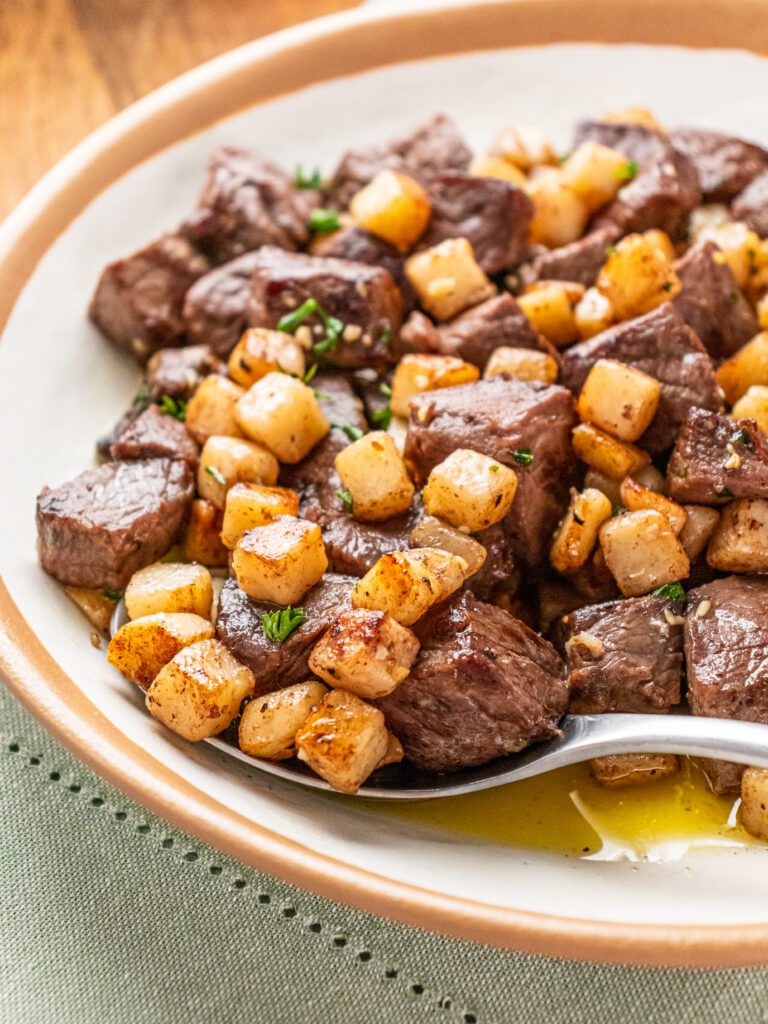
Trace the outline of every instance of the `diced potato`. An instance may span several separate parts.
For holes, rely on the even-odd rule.
[[[134,619],[120,627],[111,640],[107,649],[107,660],[126,678],[146,690],[162,668],[184,648],[199,641],[214,638],[215,631],[209,617],[188,613],[161,613]]]
[[[386,612],[402,625],[411,625],[421,617],[432,604],[446,596],[445,572],[442,578],[419,557],[419,553],[428,550],[456,561],[445,564],[453,566],[456,575],[463,577],[467,570],[467,563],[461,558],[436,549],[413,549],[409,551],[395,551],[383,555],[362,579],[358,581],[353,590],[351,601],[353,608],[364,608]]]
[[[635,482],[652,491],[658,494],[664,494],[666,489],[666,479],[656,467],[651,464],[647,464],[631,473],[632,478]]]
[[[612,509],[611,502],[600,490],[586,489],[580,493],[574,491],[567,511],[555,534],[550,552],[550,561],[554,569],[564,575],[569,575],[578,571],[587,561],[597,541],[600,528],[603,523],[611,517]]]
[[[644,785],[651,782],[660,781],[677,773],[679,769],[679,758],[673,754],[618,754],[591,759],[590,766],[597,781],[608,788],[626,788]]]
[[[642,107],[624,107],[604,115],[601,119],[604,123],[631,124],[640,126],[665,135],[665,130],[648,108]]]
[[[713,568],[728,572],[745,573],[759,573],[768,571],[768,500],[755,498],[733,500],[723,508],[719,522],[711,538],[707,552],[707,562]]]
[[[408,475],[404,461],[392,437],[384,431],[375,431],[365,435],[340,451],[335,460],[335,466],[344,488],[350,493],[353,516],[360,521],[373,522],[388,519],[407,511],[411,504],[414,493],[414,486]]]
[[[621,153],[588,139],[582,143],[572,152],[563,168],[563,179],[582,200],[590,213],[594,213],[614,199],[625,180],[623,174],[628,164],[627,157]]]
[[[461,557],[467,564],[467,576],[474,575],[484,564],[487,558],[487,550],[480,542],[456,529],[434,516],[426,515],[413,530],[409,538],[410,546],[417,548],[436,548]]]
[[[579,336],[575,313],[576,306],[583,296],[584,290],[582,286],[564,282],[552,281],[538,285],[517,298],[518,304],[534,327],[556,347],[564,347],[578,340]]]
[[[312,650],[309,660],[309,669],[332,687],[346,690],[364,698],[377,699],[390,693],[406,678],[421,646],[414,633],[383,612],[359,608],[342,613],[335,619]]]
[[[584,487],[601,491],[609,500],[613,506],[617,507],[621,506],[621,502],[620,489],[622,481],[591,467],[589,467],[584,478]]]
[[[763,331],[764,330],[768,329],[768,293],[760,298],[756,305],[756,309],[759,325]]]
[[[511,126],[502,130],[496,137],[492,145],[491,154],[499,157],[526,172],[537,166],[548,165],[559,166],[559,160],[550,142],[540,128],[535,126]]]
[[[446,320],[492,296],[496,289],[477,262],[470,242],[465,237],[447,240],[411,256],[405,263],[406,274],[417,293],[422,306],[440,320]]]
[[[612,326],[615,321],[615,314],[610,300],[595,287],[586,290],[583,297],[576,306],[574,311],[576,326],[579,336],[583,340],[587,340]]]
[[[480,374],[478,367],[456,357],[416,353],[405,355],[398,364],[393,377],[390,404],[393,412],[398,416],[407,417],[410,411],[410,401],[420,393],[477,381]]]
[[[469,173],[481,177],[497,178],[518,186],[525,185],[526,177],[523,171],[507,160],[491,154],[476,155],[470,164]]]
[[[596,283],[597,289],[608,298],[618,321],[628,320],[649,312],[663,303],[671,300],[681,291],[681,284],[668,259],[658,246],[641,233],[625,236],[610,252]]]
[[[633,475],[650,463],[650,454],[627,442],[620,441],[589,423],[583,423],[572,430],[572,443],[575,455],[590,466],[609,477],[620,480],[629,475]]]
[[[419,239],[426,227],[431,215],[430,203],[426,192],[419,182],[405,174],[386,169],[377,173],[367,185],[353,196],[349,204],[350,212],[358,224],[373,234],[386,240],[400,251],[405,252]]]
[[[376,767],[383,767],[384,765],[401,762],[405,756],[403,745],[392,733],[389,733],[387,750],[379,763]]]
[[[731,414],[735,419],[748,418],[755,420],[760,430],[768,433],[768,386],[753,385],[734,403]]]
[[[440,601],[446,598],[460,588],[469,575],[468,565],[463,557],[453,554],[442,549],[430,548],[413,548],[407,554],[412,564],[423,568],[429,575],[437,580],[439,589],[437,594],[436,601]]]
[[[747,255],[750,261],[748,281],[742,287],[747,297],[754,303],[758,304],[757,312],[761,327],[766,328],[762,321],[764,305],[762,301],[768,291],[768,241],[763,239],[752,249],[747,249]]]
[[[151,714],[170,729],[188,740],[197,741],[216,735],[226,729],[238,714],[243,700],[254,692],[255,682],[252,671],[236,660],[222,643],[214,639],[205,639],[185,647],[161,669],[147,691],[146,705]]]
[[[505,373],[514,378],[525,381],[541,381],[547,383],[553,383],[557,380],[559,369],[557,362],[552,356],[545,352],[530,349],[501,346],[492,351],[484,372],[484,377],[488,378],[498,374]]]
[[[676,502],[639,483],[632,477],[628,477],[622,482],[620,492],[621,504],[631,511],[650,509],[657,511],[666,517],[676,535],[680,535],[686,523],[687,515],[685,508]]]
[[[653,419],[659,402],[660,386],[657,380],[637,369],[613,360],[599,359],[590,371],[578,399],[578,410],[582,419],[595,425],[623,441],[634,441],[642,435]]]
[[[290,489],[278,487],[268,487],[256,484],[238,483],[233,486],[227,494],[221,534],[221,540],[226,548],[233,549],[245,532],[268,523],[280,516],[299,516],[299,496],[297,492]]]
[[[675,248],[668,234],[662,230],[656,229],[650,229],[643,232],[643,236],[660,250],[666,259],[671,263],[676,259],[677,255]]]
[[[768,770],[747,766],[742,777],[741,788],[741,802],[738,812],[738,820],[742,827],[754,837],[763,840],[768,840]]]
[[[192,504],[182,543],[185,558],[190,561],[197,562],[210,567],[222,567],[227,565],[228,552],[221,540],[223,517],[222,511],[209,500],[201,498],[195,500]]]
[[[527,191],[534,205],[534,215],[529,228],[529,235],[531,243],[554,248],[570,244],[582,236],[590,213],[581,198],[563,179],[562,172],[553,170],[528,182]]]
[[[237,404],[235,413],[238,424],[247,437],[268,447],[281,462],[293,464],[301,460],[328,432],[330,428],[311,387],[299,380],[282,373],[269,373],[250,388]]]
[[[733,405],[754,386],[768,386],[768,332],[761,332],[752,339],[721,365],[716,372],[717,382],[722,389],[729,404]]]
[[[246,330],[232,351],[228,361],[229,374],[236,383],[247,388],[271,372],[281,371],[299,378],[303,377],[305,372],[305,355],[303,347],[292,335],[279,331],[262,328],[251,328]]]
[[[442,462],[432,469],[422,495],[425,509],[430,514],[446,520],[454,526],[473,532],[486,528],[503,519],[510,510],[517,488],[517,476],[512,469],[483,454],[467,449],[457,449]]]
[[[212,586],[210,572],[204,566],[191,563],[157,562],[134,573],[126,588],[124,597],[127,614],[133,619],[163,612],[169,613],[184,612],[209,618],[212,601]]]
[[[605,522],[600,529],[600,543],[607,564],[624,596],[641,596],[661,586],[687,578],[690,571],[689,560],[667,519],[655,510],[644,510],[621,514]]]
[[[700,231],[697,237],[699,241],[711,241],[717,244],[721,251],[714,254],[714,261],[729,265],[738,287],[743,288],[749,283],[755,255],[760,245],[760,237],[741,222],[729,220],[715,225],[707,226]]]
[[[210,437],[216,435],[235,437],[242,437],[242,433],[235,419],[235,406],[244,393],[243,389],[227,378],[217,374],[211,374],[203,380],[187,404],[185,424],[192,437],[201,445]]]
[[[244,439],[214,435],[207,440],[202,450],[197,475],[197,488],[200,495],[221,510],[225,507],[227,491],[238,482],[250,482],[271,485],[276,482],[279,471],[277,459],[267,447]]]
[[[109,630],[112,616],[115,609],[115,602],[102,591],[94,589],[65,586],[64,591],[69,598],[74,603],[97,630],[104,632]]]
[[[238,742],[242,751],[250,756],[274,760],[283,760],[295,755],[295,736],[310,715],[319,705],[328,691],[326,687],[317,680],[310,679],[304,682],[258,697],[248,702],[243,710],[238,729]]]
[[[686,520],[680,535],[680,541],[691,563],[698,558],[707,546],[720,520],[720,514],[718,510],[710,507],[693,505],[685,505],[686,515]]]
[[[386,727],[383,713],[353,694],[336,688],[327,694],[316,711],[312,713],[296,736],[297,756],[338,791],[353,795],[388,753],[390,735]]]
[[[295,605],[311,587],[318,582],[329,566],[320,528],[317,524],[289,516],[281,516],[265,525],[246,532],[236,544],[232,557],[232,568],[242,590],[255,600],[264,600],[283,605]]]

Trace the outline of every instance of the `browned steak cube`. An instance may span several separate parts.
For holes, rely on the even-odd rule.
[[[347,368],[373,366],[392,361],[390,341],[399,329],[402,317],[401,296],[391,274],[382,268],[340,259],[287,252],[271,247],[264,247],[256,255],[256,263],[247,313],[250,326],[275,328],[284,315],[295,312],[307,300],[314,299],[327,315],[342,321],[346,328],[334,346],[323,350],[323,358],[336,366]],[[310,327],[317,342],[324,338],[323,323],[319,314],[311,314],[303,323]]]
[[[184,227],[185,235],[216,262],[226,262],[266,244],[294,250],[305,244],[309,238],[308,219],[318,203],[318,195],[316,191],[297,189],[292,177],[270,161],[248,150],[231,146],[221,146],[211,154],[207,179],[199,199],[197,211]]]
[[[224,372],[225,367],[207,345],[196,345],[178,349],[174,348],[162,349],[155,353],[147,363],[147,377],[146,382],[149,398],[154,401],[160,401],[163,396],[184,400],[189,399],[205,377],[211,374]]]
[[[377,702],[386,717],[388,726],[403,744],[407,758],[420,768],[442,773],[484,763],[555,735],[569,696],[562,663],[554,647],[501,608],[479,602],[466,591],[432,611],[413,627],[422,645],[410,675],[389,696]]]
[[[219,356],[226,358],[247,326],[246,308],[251,289],[251,281],[256,263],[256,253],[247,253],[209,272],[196,282],[186,295],[183,310],[183,317],[189,342],[206,344]]]
[[[667,470],[668,494],[676,501],[698,504],[716,504],[731,497],[740,498],[753,497],[768,498],[768,437],[759,430],[754,420],[736,419],[700,409],[691,409],[680,431]]]
[[[565,388],[494,377],[490,379],[423,394],[413,401],[404,454],[415,470],[420,483],[425,483],[432,469],[456,449],[468,448],[489,456],[515,469],[519,482],[512,508],[503,522],[516,556],[527,566],[539,566],[546,561],[552,534],[565,508],[576,470],[570,442],[571,430],[576,420],[574,398]]]
[[[361,522],[345,511],[337,492],[327,488],[309,489],[302,504],[302,516],[320,525],[330,567],[333,571],[359,577],[363,576],[383,555],[396,550],[406,550],[409,546],[409,537],[422,515],[421,507],[415,505],[406,513],[382,522],[372,523]]]
[[[603,227],[593,230],[582,238],[570,244],[551,250],[541,247],[522,269],[520,276],[523,283],[528,284],[543,280],[555,280],[575,282],[588,288],[594,285],[600,271],[608,256],[607,250],[621,237],[621,231],[613,224],[608,224]]]
[[[714,242],[704,242],[693,246],[676,265],[675,269],[682,283],[682,291],[674,301],[675,308],[694,331],[714,358],[727,357],[749,341],[760,329],[752,307],[740,291],[730,268],[725,262],[718,262],[719,247]]]
[[[275,611],[279,606],[250,599],[238,586],[235,578],[228,578],[220,594],[216,626],[218,638],[240,662],[252,669],[256,678],[256,697],[305,680],[310,674],[308,661],[313,645],[335,616],[349,608],[349,599],[355,580],[329,573],[305,595],[301,604],[305,617],[303,623],[282,643],[270,640],[264,633],[261,620],[263,614]]]
[[[589,340],[576,344],[562,354],[562,383],[578,394],[595,362],[600,359],[614,359],[634,367],[657,379],[661,386],[659,405],[653,421],[637,444],[654,454],[667,450],[674,444],[677,433],[689,410],[694,407],[718,411],[722,406],[722,397],[716,382],[713,365],[700,340],[670,304],[664,304],[646,315],[613,327]]]
[[[128,257],[109,264],[102,273],[89,308],[89,317],[109,340],[143,362],[157,349],[183,344],[185,334],[185,326],[182,319],[182,308],[186,292],[209,268],[207,260],[182,237],[171,234],[163,237]]]
[[[730,136],[715,132],[691,128],[684,128],[671,132],[670,141],[674,148],[691,159],[696,169],[705,202],[727,202],[743,190],[756,175],[768,167],[768,152],[758,145]]]
[[[360,263],[380,266],[389,271],[400,290],[403,301],[403,309],[409,311],[416,303],[415,292],[405,272],[405,257],[386,241],[358,226],[347,226],[326,236],[319,236],[313,243],[311,249],[312,255],[323,257],[332,257]]]
[[[72,480],[54,489],[43,489],[37,500],[38,555],[42,568],[61,582],[79,587],[102,588],[123,588],[133,573],[164,555],[177,538],[185,520],[194,495],[193,475],[186,461],[154,458],[146,460],[114,462],[84,472]]]
[[[580,608],[563,617],[556,627],[556,644],[565,657],[571,694],[569,710],[574,713],[635,712],[664,712],[681,701],[683,630],[678,621],[680,605],[658,596],[649,596],[612,601]]]
[[[151,405],[137,417],[122,425],[116,432],[111,443],[109,453],[113,460],[160,458],[182,459],[195,469],[199,460],[199,449],[182,422],[165,413],[157,405]]]
[[[476,260],[487,274],[493,275],[513,266],[523,258],[528,248],[528,227],[533,215],[533,203],[522,190],[503,180],[466,174],[451,173],[440,175],[430,184],[428,191],[432,212],[429,224],[419,243],[419,247],[430,247],[448,239],[462,237],[468,239],[472,246]]]
[[[746,766],[741,764],[709,758],[699,758],[699,763],[705,774],[708,782],[713,792],[718,795],[735,795],[741,792],[741,781]]]
[[[733,216],[738,220],[742,221],[762,238],[768,236],[768,169],[759,173],[734,200],[731,208]]]

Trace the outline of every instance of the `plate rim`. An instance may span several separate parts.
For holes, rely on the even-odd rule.
[[[644,0],[642,24],[636,24],[637,0],[472,0],[443,7],[413,8],[412,2],[360,8],[305,23],[238,47],[172,80],[114,117],[82,141],[37,183],[0,227],[0,333],[4,329],[15,302],[40,259],[73,219],[106,187],[147,158],[233,114],[311,85],[385,65],[467,52],[562,43],[641,43],[699,48],[733,48],[768,54],[768,7],[763,0],[698,0],[696,24],[691,24],[689,0]],[[60,742],[104,779],[160,817],[243,862],[326,897],[407,924],[464,939],[561,958],[634,965],[696,967],[757,966],[768,962],[768,922],[743,925],[672,925],[589,920],[493,906],[393,880],[312,850],[250,821],[174,773],[131,740],[87,698],[39,640],[18,609],[4,581],[0,577],[0,673],[16,697]]]

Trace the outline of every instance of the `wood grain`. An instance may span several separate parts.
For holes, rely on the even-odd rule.
[[[5,157],[0,183],[0,218],[4,217],[28,188],[61,156],[88,133],[126,105],[193,66],[231,48],[301,21],[357,6],[358,0],[0,0],[0,139]]]

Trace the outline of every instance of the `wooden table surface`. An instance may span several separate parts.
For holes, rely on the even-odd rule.
[[[4,217],[32,184],[59,158],[88,133],[119,110],[166,81],[223,51],[298,22],[357,6],[360,0],[0,0],[0,141],[4,155],[0,184],[0,220]]]

